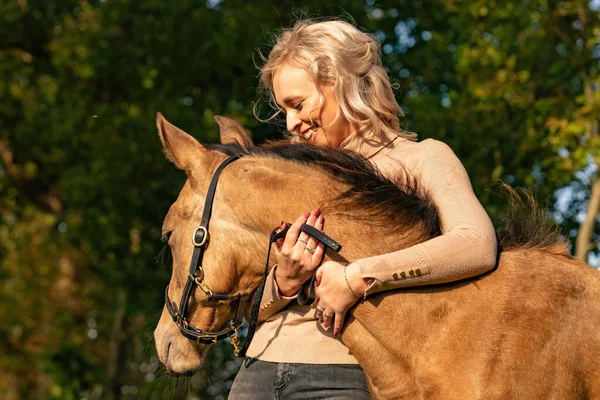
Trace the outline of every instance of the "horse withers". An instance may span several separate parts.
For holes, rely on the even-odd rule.
[[[566,254],[566,246],[556,232],[543,226],[543,219],[522,220],[522,215],[509,223],[509,230],[500,237],[501,250],[497,267],[486,275],[458,282],[379,293],[359,302],[349,314],[340,337],[365,370],[373,398],[400,399],[600,399],[600,272]],[[271,231],[281,220],[292,221],[305,210],[320,207],[327,220],[325,232],[343,245],[342,256],[348,260],[392,252],[430,238],[434,231],[426,203],[420,205],[413,192],[397,188],[397,196],[408,196],[391,209],[372,203],[356,175],[371,173],[365,160],[331,149],[282,144],[255,147],[242,127],[234,121],[218,116],[223,146],[211,150],[158,115],[157,125],[167,158],[189,175],[187,181],[165,218],[162,229],[173,253],[173,270],[167,294],[175,310],[164,309],[154,335],[158,356],[170,373],[183,374],[201,368],[212,335],[234,336],[240,296],[254,292],[261,280]],[[206,201],[213,196],[207,245],[202,249],[202,279],[190,285],[190,259],[199,256],[193,241],[203,240],[204,231],[199,230]],[[243,156],[223,169],[213,193],[207,196],[209,184],[219,165],[231,155]],[[182,334],[193,328],[210,339],[194,341]],[[248,318],[250,301],[242,305]],[[185,302],[185,315],[177,314]],[[385,223],[392,215],[397,224]],[[375,171],[370,179],[381,179]],[[179,301],[189,293],[190,301]]]

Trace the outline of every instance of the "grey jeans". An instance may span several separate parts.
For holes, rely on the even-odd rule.
[[[345,364],[298,364],[265,362],[253,359],[246,359],[242,365],[233,383],[228,400],[315,399],[340,400],[345,399],[371,399],[368,389],[364,373],[359,365]]]

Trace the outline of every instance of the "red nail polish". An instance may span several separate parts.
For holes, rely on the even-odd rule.
[[[308,218],[310,216],[310,212],[306,212],[302,215],[303,217],[304,218]]]
[[[320,207],[316,209],[315,212],[315,217],[319,217],[321,215],[320,212]]]
[[[319,215],[318,219],[318,223],[321,224],[323,223],[324,219],[325,218],[321,215]]]

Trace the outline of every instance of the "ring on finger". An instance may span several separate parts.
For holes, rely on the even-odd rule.
[[[310,254],[314,254],[315,250],[315,249],[307,245],[305,248],[305,251],[309,252]]]
[[[298,237],[297,242],[305,243],[303,244],[307,245],[308,244],[308,240],[303,239],[299,238]]]
[[[330,318],[333,316],[325,311],[323,313],[324,318]]]

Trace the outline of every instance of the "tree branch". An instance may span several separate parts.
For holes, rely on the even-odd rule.
[[[590,248],[591,238],[596,225],[596,219],[600,210],[600,177],[597,177],[592,185],[588,206],[588,208],[585,220],[581,223],[576,241],[576,257],[586,262]]]

